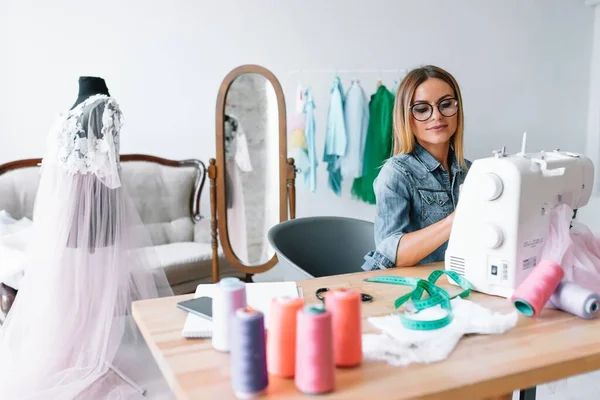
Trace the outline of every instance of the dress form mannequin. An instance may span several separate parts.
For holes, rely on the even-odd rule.
[[[118,101],[108,94],[106,84],[101,78],[81,77],[78,99],[73,106],[58,115],[48,134],[36,195],[24,269],[25,273],[20,285],[19,292],[7,318],[0,326],[0,390],[2,399],[121,399],[145,393],[128,375],[143,383],[162,379],[152,363],[136,363],[136,356],[147,349],[133,318],[131,305],[135,301],[174,295],[134,201],[122,185],[120,169],[120,134],[124,119]]]
[[[71,109],[72,110],[91,97],[97,95],[101,95],[110,96],[108,88],[104,79],[99,77],[85,76],[79,77],[79,89],[77,98]],[[89,243],[77,243],[77,234],[81,228],[78,224],[76,219],[74,219],[74,225],[70,235],[68,243],[69,247],[78,247],[87,246],[92,254],[97,247],[103,247],[112,245],[114,241],[114,230],[112,226],[106,226],[105,233],[105,237],[97,237],[94,235],[89,235]],[[103,194],[97,193],[92,194],[90,198],[101,199],[114,199],[114,191],[102,185],[99,185],[92,190],[96,192],[100,191],[107,192]],[[88,138],[88,125],[90,118],[89,112],[84,111],[82,118],[82,130],[77,134],[83,138]],[[100,213],[112,213],[115,208],[111,206],[112,200],[96,206]],[[105,103],[99,103],[96,108],[96,112],[101,115],[104,111]],[[91,217],[90,224],[95,225],[98,223],[98,214],[93,214],[88,217]],[[94,132],[96,139],[103,139],[98,136],[99,132]],[[92,228],[90,232],[95,232]]]
[[[100,94],[104,94],[110,96],[106,83],[104,79],[99,77],[83,76],[79,78],[79,91],[77,99],[71,109],[73,109],[88,98],[93,95]]]
[[[101,95],[110,96],[108,88],[104,79],[99,77],[85,76],[79,77],[79,89],[77,98],[71,109],[72,110],[91,97],[97,95]],[[90,254],[95,251],[96,246],[104,247],[103,245],[109,246],[113,244],[114,240],[114,226],[107,226],[105,238],[97,238],[90,234],[89,247]],[[115,201],[115,191],[103,185],[100,185],[94,189],[107,192],[103,195],[96,193],[91,197],[97,199],[109,197],[112,200],[106,204],[98,206],[99,210],[110,213],[116,211],[109,204]],[[144,396],[145,390],[139,386],[134,382],[115,366],[111,364],[109,367],[123,379]],[[88,126],[90,115],[85,111],[82,120],[82,125],[83,131],[78,135],[81,137],[88,137]],[[82,243],[77,243],[76,240],[69,240],[69,247],[81,247]],[[74,233],[73,238],[77,238],[77,230],[79,227],[75,219],[73,229],[71,232]],[[106,104],[102,103],[96,106],[102,113]],[[93,225],[98,224],[98,221],[89,221]],[[94,228],[89,230],[94,233]],[[86,242],[83,246],[89,246]],[[97,135],[98,131],[93,134]],[[101,137],[96,138],[101,139]]]

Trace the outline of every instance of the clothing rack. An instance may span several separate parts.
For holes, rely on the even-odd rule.
[[[286,78],[286,84],[290,81],[293,76],[298,75],[302,78],[303,75],[308,74],[330,74],[334,75],[341,74],[379,74],[378,80],[381,81],[382,80],[381,75],[385,73],[385,74],[394,73],[399,75],[408,73],[408,69],[345,69],[329,68],[327,69],[300,69],[289,72]]]
[[[407,69],[299,69],[291,71],[288,75],[307,73],[311,74],[314,73],[334,73],[332,74],[339,73],[394,73],[407,72]]]

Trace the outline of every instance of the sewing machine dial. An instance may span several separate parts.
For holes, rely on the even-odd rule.
[[[479,191],[481,195],[485,200],[492,201],[497,199],[502,194],[503,190],[503,183],[501,178],[497,175],[493,173],[486,173],[480,177],[479,187],[480,187]]]
[[[504,239],[502,229],[494,224],[488,223],[483,225],[481,232],[481,236],[482,244],[487,248],[493,249],[497,248],[502,245]]]

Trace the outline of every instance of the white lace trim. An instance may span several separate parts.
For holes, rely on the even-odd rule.
[[[92,173],[102,180],[108,179],[113,181],[119,178],[114,176],[120,168],[119,155],[119,134],[123,123],[122,114],[116,101],[108,96],[100,94],[90,97],[73,109],[59,116],[49,137],[49,155],[44,159],[51,159],[57,162],[70,174],[81,174]],[[92,127],[95,131],[87,132],[87,138],[79,135],[85,131],[82,125],[82,116],[84,109],[100,99],[106,99],[103,113],[101,126]]]

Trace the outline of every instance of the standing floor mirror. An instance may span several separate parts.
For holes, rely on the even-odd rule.
[[[250,282],[254,274],[267,271],[277,263],[277,256],[267,241],[267,233],[270,227],[295,216],[295,174],[294,159],[287,159],[286,112],[283,91],[276,77],[266,68],[256,65],[243,65],[234,69],[226,76],[219,89],[216,108],[216,159],[210,159],[208,171],[210,186],[212,249],[212,272],[213,282],[218,282],[220,278],[218,250],[219,240],[226,260],[235,268],[246,274],[246,281]]]

